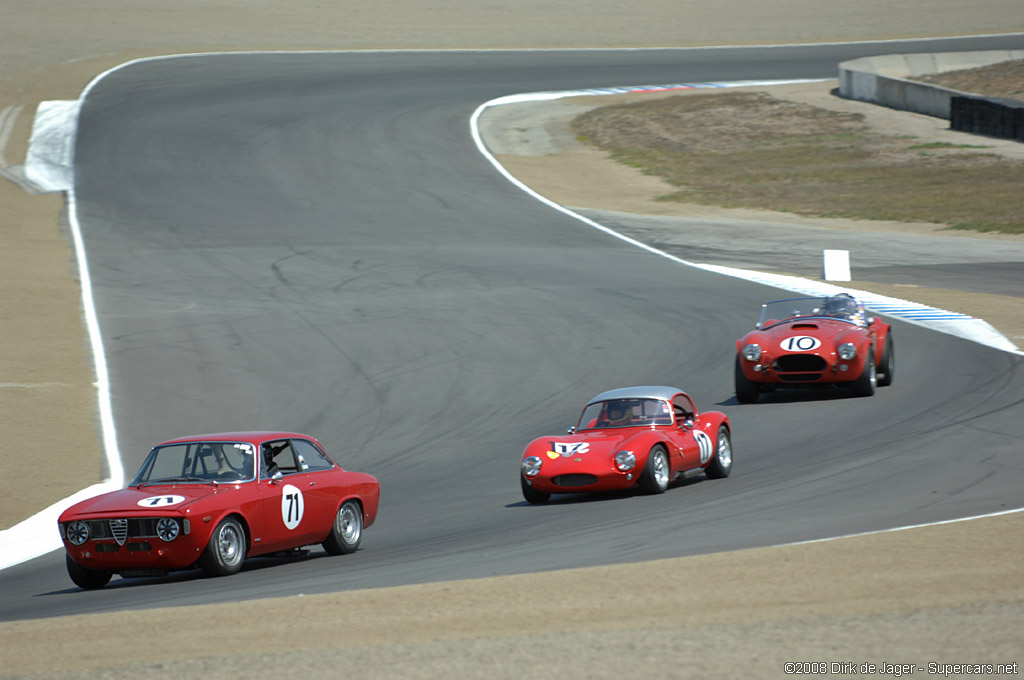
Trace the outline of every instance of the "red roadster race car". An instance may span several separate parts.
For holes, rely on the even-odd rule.
[[[58,521],[71,581],[83,588],[92,589],[104,587],[115,573],[124,576],[148,576],[197,566],[210,575],[236,574],[247,556],[265,555],[319,543],[331,555],[354,553],[360,542],[363,529],[373,524],[378,511],[379,483],[372,475],[342,469],[313,437],[289,432],[239,432],[186,437],[167,441],[153,448],[129,487],[77,503],[61,514]]]
[[[727,415],[718,411],[698,412],[690,397],[678,388],[663,386],[640,386],[612,390],[595,396],[584,408],[577,425],[569,428],[569,436],[540,438],[531,442],[523,453],[520,478],[523,497],[531,504],[545,503],[552,494],[579,493],[637,488],[651,494],[663,493],[673,479],[704,473],[711,479],[729,476],[732,465],[730,425]]]
[[[786,387],[849,386],[857,396],[871,396],[877,387],[892,384],[894,369],[894,347],[890,325],[878,318],[867,316],[862,303],[848,294],[842,293],[834,296],[785,299],[764,303],[756,329],[737,341],[737,356],[735,362],[735,389],[737,400],[743,403],[754,403],[762,392]]]

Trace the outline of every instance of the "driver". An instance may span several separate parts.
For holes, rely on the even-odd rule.
[[[626,401],[615,401],[609,403],[606,408],[605,418],[601,425],[608,427],[622,427],[630,425],[632,421],[632,410]]]

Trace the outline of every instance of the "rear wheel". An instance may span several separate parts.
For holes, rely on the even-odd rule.
[[[531,504],[542,504],[547,502],[550,498],[551,494],[534,489],[520,474],[521,487],[523,496],[526,501]]]
[[[349,554],[355,552],[360,543],[363,524],[363,517],[362,510],[358,502],[354,500],[346,500],[338,510],[330,533],[322,546],[327,553],[332,555]]]
[[[71,579],[75,584],[84,589],[98,589],[103,587],[110,581],[112,576],[111,572],[105,571],[95,571],[82,566],[76,562],[66,552],[66,565],[68,573]]]
[[[891,330],[887,336],[885,346],[878,367],[877,386],[890,386],[893,380],[894,364],[894,348]]]
[[[669,484],[670,473],[668,456],[664,447],[659,444],[652,448],[649,454],[642,474],[639,481],[639,486],[646,494],[660,494],[665,492]]]
[[[728,477],[731,471],[732,461],[731,439],[728,428],[723,424],[719,429],[714,455],[711,461],[705,470],[706,476],[711,479],[718,479]]]
[[[758,400],[760,390],[757,384],[748,379],[743,372],[739,357],[737,357],[735,364],[735,391],[737,399],[740,403],[753,403]]]
[[[872,396],[875,391],[877,383],[877,375],[873,353],[869,351],[860,377],[851,383],[854,393],[858,396]]]
[[[209,576],[222,576],[234,574],[240,571],[246,552],[246,539],[245,532],[239,520],[234,517],[227,517],[218,524],[198,562],[201,569]]]

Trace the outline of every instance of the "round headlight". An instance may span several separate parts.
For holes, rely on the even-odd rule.
[[[758,344],[748,344],[742,349],[741,353],[744,358],[749,361],[756,361],[760,359],[762,352],[762,350]]]
[[[163,541],[168,542],[175,540],[178,537],[180,528],[178,522],[174,519],[165,517],[158,520],[155,527],[157,536]]]
[[[617,453],[614,460],[616,467],[619,471],[625,472],[633,469],[636,464],[636,458],[632,451],[625,450]]]
[[[524,474],[529,477],[535,477],[540,471],[542,463],[542,458],[535,456],[529,456],[522,461],[522,469]]]
[[[67,525],[66,534],[69,541],[75,545],[82,545],[90,538],[90,530],[87,523],[76,519]]]
[[[854,344],[850,343],[843,343],[838,348],[837,352],[840,359],[847,361],[855,357],[857,352]]]

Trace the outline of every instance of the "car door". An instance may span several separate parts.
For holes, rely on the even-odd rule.
[[[318,534],[319,538],[323,538],[332,526],[344,490],[338,487],[337,465],[312,441],[304,439],[292,439],[292,445],[301,471],[306,514],[314,534]]]
[[[710,437],[699,426],[699,416],[691,399],[685,394],[680,393],[675,396],[672,403],[677,435],[675,439],[681,452],[682,460],[682,469],[688,470],[705,466],[710,459],[713,449],[713,443]]]
[[[322,540],[323,510],[308,491],[315,486],[316,479],[308,471],[303,469],[290,439],[283,439],[264,443],[261,448],[262,458],[261,478],[259,482],[263,508],[262,535],[253,537],[261,552],[269,552],[302,546]]]

